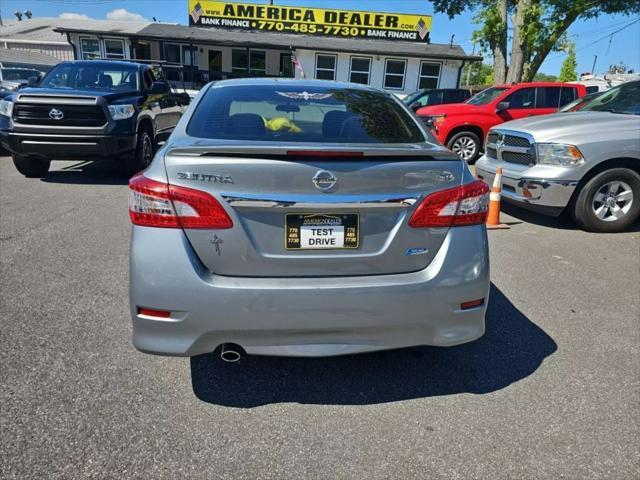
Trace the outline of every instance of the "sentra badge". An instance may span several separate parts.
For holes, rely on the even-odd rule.
[[[187,172],[178,172],[177,175],[179,179],[216,183],[234,183],[232,177],[229,175],[207,174]]]

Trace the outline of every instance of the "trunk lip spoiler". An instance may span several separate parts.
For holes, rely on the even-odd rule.
[[[381,156],[422,157],[429,156],[443,160],[461,160],[455,154],[441,146],[432,144],[325,144],[321,145],[305,143],[295,144],[288,144],[284,143],[275,145],[271,141],[249,144],[191,145],[169,145],[165,154],[168,157],[177,157],[181,156],[190,157],[223,156],[227,155],[232,156],[257,156],[255,155],[290,157],[295,155],[298,150],[302,153],[299,155],[312,160],[313,156],[308,154],[309,151],[322,149],[323,155],[328,155],[332,152],[336,152],[336,157],[345,160],[350,157],[344,156],[345,152],[352,152],[356,155],[377,157]],[[318,158],[328,158],[324,156]]]

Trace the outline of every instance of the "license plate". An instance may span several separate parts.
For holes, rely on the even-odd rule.
[[[359,248],[359,214],[287,214],[285,218],[285,228],[286,234],[285,243],[287,249],[334,249]]]

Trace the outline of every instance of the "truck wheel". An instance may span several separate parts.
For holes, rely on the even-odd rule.
[[[607,233],[622,231],[633,223],[638,217],[640,213],[640,175],[632,170],[624,168],[616,168],[601,172],[587,182],[579,191],[570,212],[577,224],[587,231]]]
[[[479,156],[481,146],[481,142],[478,136],[474,133],[470,131],[463,131],[454,135],[447,143],[447,147],[458,155],[460,158],[468,163],[473,163]]]
[[[13,162],[17,170],[26,177],[35,178],[42,177],[46,175],[50,167],[51,159],[46,159],[36,158],[17,155],[12,155]]]
[[[154,155],[154,144],[151,136],[147,130],[143,129],[138,135],[137,146],[130,164],[132,173],[135,173],[148,167],[152,160]]]

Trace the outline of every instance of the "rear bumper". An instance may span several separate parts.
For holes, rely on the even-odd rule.
[[[68,135],[23,133],[7,131],[0,131],[0,142],[2,146],[14,154],[47,158],[51,159],[86,158],[90,156],[106,157],[126,153],[135,149],[137,139],[136,135]]]
[[[489,290],[488,242],[484,225],[451,229],[432,263],[423,270],[411,273],[375,276],[316,278],[267,278],[225,277],[212,274],[203,267],[181,230],[138,227],[133,228],[130,271],[130,299],[133,322],[133,344],[141,351],[159,354],[189,356],[210,352],[224,342],[239,344],[250,354],[305,356],[325,356],[421,345],[451,346],[475,340],[484,334],[484,320]],[[173,311],[169,319],[160,319],[137,314],[139,307]],[[466,310],[459,309],[461,302],[485,298],[484,306]]]
[[[553,216],[559,216],[570,202],[573,194],[579,182],[574,180],[533,178],[521,175],[513,175],[508,171],[504,171],[502,178],[502,198],[510,203],[541,213]],[[505,164],[494,165],[486,157],[482,157],[476,164],[476,176],[490,185],[493,183],[497,166],[501,166]]]

